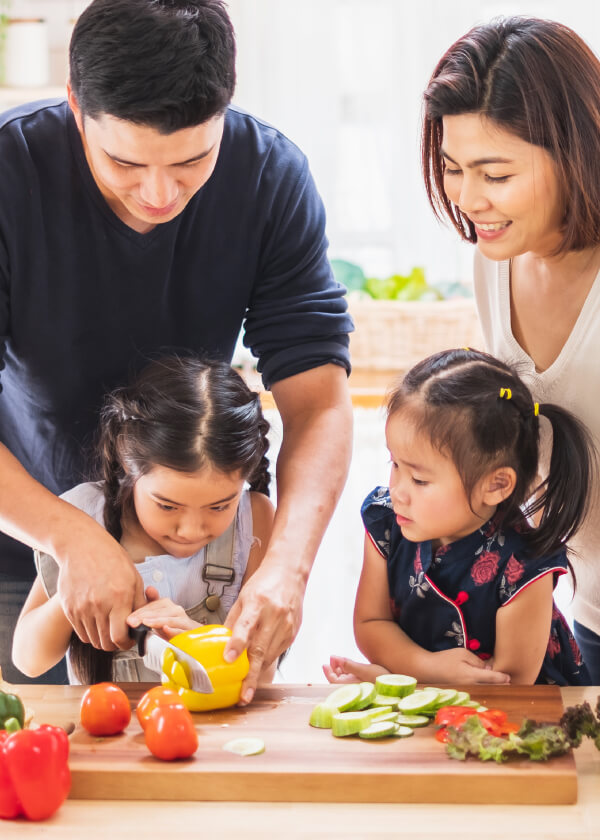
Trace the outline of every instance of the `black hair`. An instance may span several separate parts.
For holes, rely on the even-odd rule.
[[[152,127],[165,134],[201,124],[223,113],[232,99],[235,87],[235,35],[223,0],[93,0],[78,19],[73,31],[69,51],[71,85],[83,115],[94,119],[105,114],[138,124]]]
[[[250,390],[240,375],[227,362],[205,361],[192,357],[171,356],[156,360],[145,367],[131,385],[117,389],[107,397],[101,414],[98,474],[103,479],[105,528],[116,540],[121,539],[123,515],[133,511],[133,489],[137,480],[158,465],[182,472],[194,472],[208,466],[224,473],[239,472],[249,483],[251,489],[269,496],[268,423],[263,415],[259,394]],[[73,670],[82,683],[93,683],[112,679],[112,653],[98,650],[82,642],[73,634],[70,653]]]
[[[596,451],[588,430],[572,413],[552,403],[535,404],[531,394],[514,367],[480,351],[467,349],[456,349],[437,353],[418,363],[390,393],[387,404],[388,418],[399,411],[406,412],[418,431],[427,434],[434,447],[451,458],[459,473],[469,501],[477,482],[491,471],[502,466],[511,467],[516,473],[516,485],[510,496],[498,505],[497,512],[503,526],[517,528],[522,534],[531,557],[548,556],[565,547],[580,526],[586,514],[597,463]],[[540,427],[538,414],[545,416],[552,425],[553,443],[548,477],[537,487]],[[529,527],[526,518],[542,510],[538,528]]]
[[[527,142],[545,149],[553,159],[563,206],[562,235],[556,254],[592,247],[600,243],[600,62],[588,45],[569,27],[554,21],[520,17],[506,17],[476,26],[450,46],[436,67],[425,91],[421,144],[422,167],[427,195],[436,216],[450,220],[464,240],[477,242],[474,224],[447,196],[444,187],[445,162],[441,153],[444,115],[480,114],[501,128]]]

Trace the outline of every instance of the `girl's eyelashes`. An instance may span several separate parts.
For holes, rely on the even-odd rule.
[[[221,505],[213,506],[209,509],[216,512],[222,512],[228,510],[230,506],[230,503],[229,503]]]
[[[430,482],[420,479],[415,478],[417,477],[412,477],[412,480],[415,485],[420,486],[427,486]]]
[[[174,506],[164,503],[156,501],[156,503],[159,508],[160,509],[164,511],[173,511],[177,509]]]

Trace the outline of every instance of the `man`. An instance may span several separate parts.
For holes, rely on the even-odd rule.
[[[233,659],[247,645],[252,663],[241,700],[250,702],[261,669],[290,644],[299,629],[304,589],[317,548],[343,486],[350,458],[351,410],[347,386],[349,318],[341,287],[334,282],[327,260],[324,211],[302,153],[275,129],[229,105],[235,86],[235,40],[222,0],[94,0],[78,20],[71,40],[68,103],[34,103],[5,113],[0,131],[0,334],[5,337],[0,419],[0,527],[10,537],[54,555],[60,567],[59,592],[63,607],[80,638],[106,650],[129,646],[125,618],[145,600],[140,579],[126,553],[97,523],[56,496],[90,474],[84,447],[91,441],[103,395],[159,351],[182,349],[230,359],[242,324],[266,386],[271,388],[283,421],[284,435],[277,466],[278,506],[272,540],[260,570],[248,581],[228,619],[233,632],[226,654]],[[0,548],[1,583],[7,601],[1,662],[5,668],[14,620],[34,572],[30,549],[4,536]]]

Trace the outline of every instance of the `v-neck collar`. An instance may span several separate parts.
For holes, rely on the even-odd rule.
[[[543,385],[547,385],[558,377],[568,363],[573,354],[577,352],[580,341],[580,336],[593,327],[591,321],[596,301],[600,293],[600,271],[596,276],[587,295],[576,321],[567,339],[559,353],[550,366],[543,371],[538,370],[533,360],[519,343],[514,335],[512,328],[511,295],[511,261],[507,260],[498,264],[500,320],[504,334],[505,339],[516,357],[527,365],[527,373]]]

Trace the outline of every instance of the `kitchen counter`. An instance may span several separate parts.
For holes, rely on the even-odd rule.
[[[527,838],[570,840],[597,840],[600,826],[600,754],[591,742],[587,741],[575,752],[578,786],[578,800],[576,805],[485,805],[336,803],[204,802],[67,800],[53,818],[43,823],[0,822],[0,837],[5,838],[59,838],[63,840],[91,840],[139,835],[145,840],[181,835],[252,839],[321,837],[334,838],[448,838],[497,840]],[[25,702],[33,707],[38,721],[44,718],[43,686],[19,686],[18,690]],[[587,700],[594,706],[600,687],[561,689],[564,706]]]

